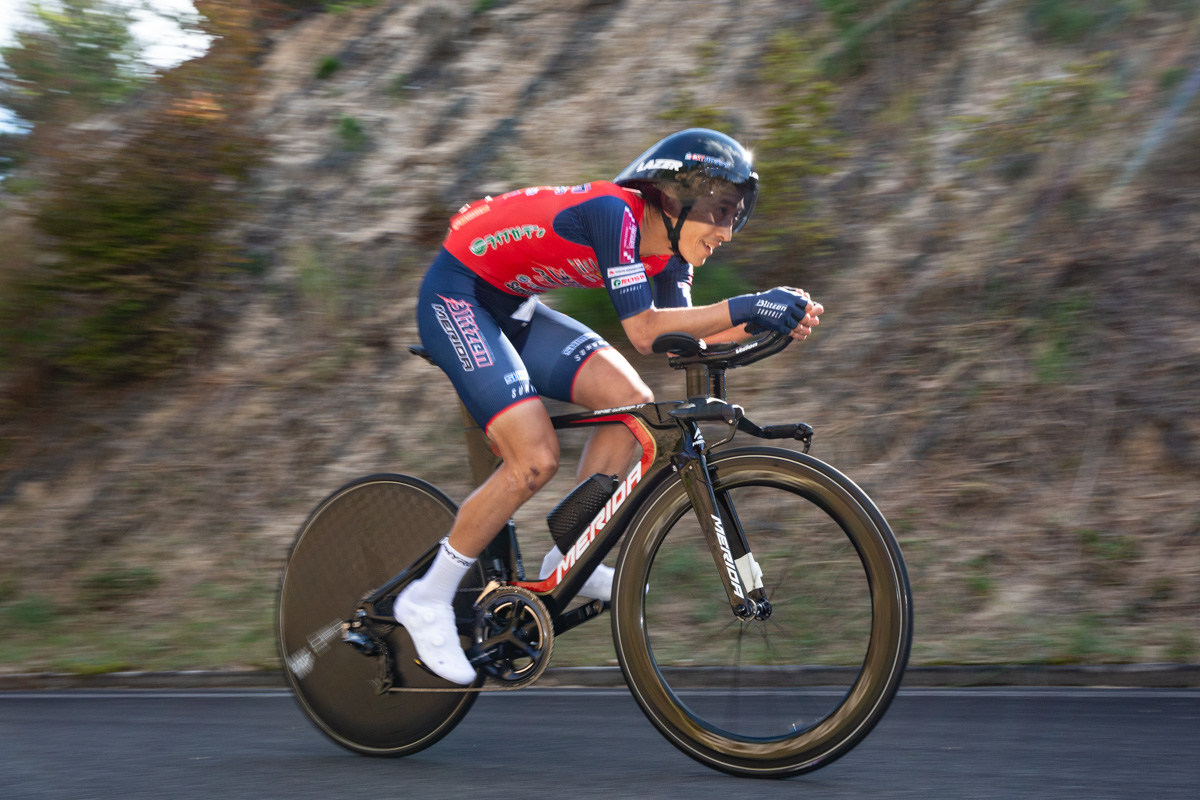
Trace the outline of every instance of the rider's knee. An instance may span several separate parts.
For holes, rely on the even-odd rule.
[[[628,383],[616,392],[620,395],[614,398],[613,406],[627,406],[644,404],[654,402],[653,392],[642,380],[638,379]]]
[[[646,384],[639,381],[637,385],[631,386],[631,395],[633,398],[629,404],[645,404],[654,402],[654,396],[652,390]]]
[[[514,490],[523,495],[531,496],[551,480],[557,471],[559,464],[559,451],[557,446],[544,443],[536,443],[526,448],[519,458],[515,459],[511,465],[513,472]]]

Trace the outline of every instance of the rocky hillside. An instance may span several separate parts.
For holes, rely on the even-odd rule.
[[[309,509],[334,486],[367,471],[407,471],[431,479],[460,500],[468,490],[449,381],[405,351],[415,337],[410,298],[454,208],[485,193],[610,177],[646,146],[677,127],[714,119],[753,146],[780,135],[771,110],[789,103],[772,37],[793,32],[796,62],[820,61],[831,75],[842,156],[826,176],[801,182],[828,237],[825,249],[779,253],[770,265],[736,265],[746,280],[783,274],[821,299],[828,310],[817,335],[774,361],[731,376],[731,391],[763,422],[805,419],[818,429],[813,452],[860,481],[890,518],[910,562],[918,619],[913,663],[1187,661],[1200,660],[1200,333],[1200,248],[1200,120],[1184,94],[1197,62],[1197,15],[1193,3],[889,2],[875,19],[835,2],[721,2],[703,6],[660,0],[387,0],[341,13],[311,15],[273,37],[258,109],[272,152],[256,183],[256,214],[237,233],[264,273],[234,299],[225,340],[163,382],[61,399],[4,423],[0,460],[0,612],[5,618],[0,670],[275,666],[270,630],[275,579],[290,538]],[[572,464],[518,519],[531,552],[548,542],[539,518],[571,485]],[[557,663],[603,663],[612,657],[603,625],[560,644]],[[1109,10],[1078,33],[1055,27],[1039,9],[1062,6]],[[676,379],[655,360],[631,356],[663,399],[678,393]],[[788,176],[764,174],[764,193],[790,186]],[[730,264],[698,271],[729,280]]]

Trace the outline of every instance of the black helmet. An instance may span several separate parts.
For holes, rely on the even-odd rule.
[[[714,130],[694,128],[672,134],[651,147],[613,180],[618,185],[637,190],[659,207],[664,217],[673,250],[678,254],[678,235],[686,217],[719,225],[732,224],[733,232],[741,231],[750,215],[757,199],[758,181],[751,154],[733,138]],[[672,227],[664,209],[669,206],[674,210],[678,206],[677,223]]]

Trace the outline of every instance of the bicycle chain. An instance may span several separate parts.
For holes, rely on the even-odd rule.
[[[492,678],[485,679],[485,685],[477,687],[470,686],[448,687],[399,687],[393,686],[387,690],[385,694],[406,693],[473,693],[517,691],[535,685],[542,676],[538,676],[528,683],[521,683],[510,685]],[[482,593],[479,588],[465,589],[457,589],[455,593],[473,593],[481,597],[488,592],[486,586]]]

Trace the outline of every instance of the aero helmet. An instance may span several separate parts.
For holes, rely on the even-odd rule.
[[[720,225],[731,225],[733,232],[740,232],[753,210],[757,198],[758,180],[751,154],[733,138],[714,130],[694,128],[672,134],[651,147],[617,176],[613,183],[640,192],[658,207],[665,223],[673,251],[679,256],[679,234],[686,218]],[[678,220],[673,226],[667,216],[668,207]]]

